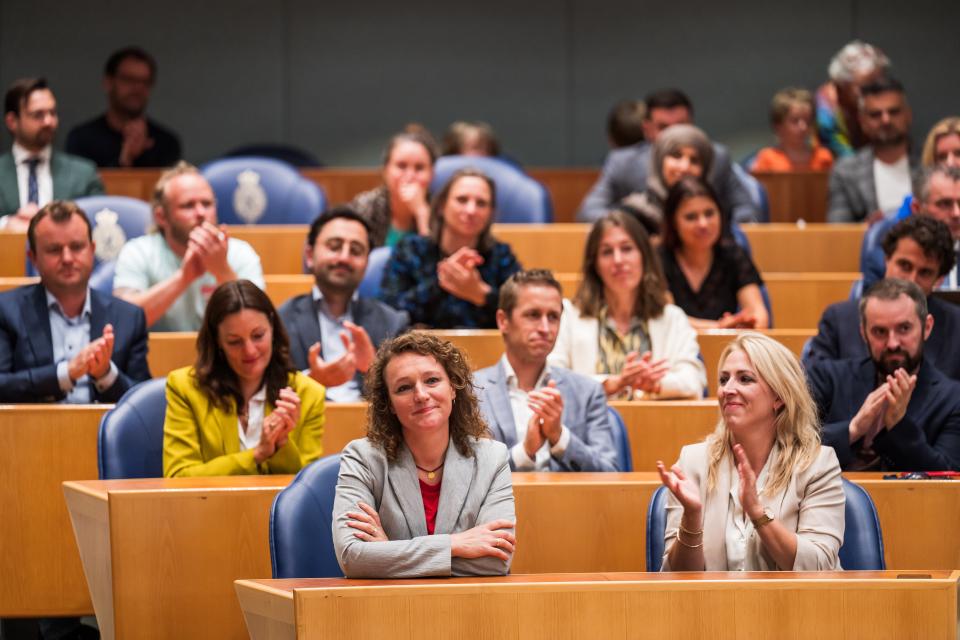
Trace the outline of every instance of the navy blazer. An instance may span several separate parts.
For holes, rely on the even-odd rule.
[[[601,385],[592,379],[559,367],[551,367],[548,376],[555,381],[564,401],[561,423],[572,432],[569,445],[561,458],[551,457],[549,463],[551,471],[619,471],[614,438],[614,426],[607,409],[606,396]],[[506,383],[506,376],[501,361],[495,365],[475,372],[474,377],[481,411],[493,438],[512,448],[517,442],[517,433]],[[511,454],[510,459],[511,470],[515,466]]]
[[[56,402],[64,399],[66,395],[60,388],[57,376],[57,364],[53,360],[53,349],[48,307],[44,287],[38,284],[17,288],[0,294],[0,402],[11,403],[38,402]],[[147,329],[143,309],[107,294],[91,289],[91,340],[101,337],[105,324],[113,324],[115,339],[111,359],[120,372],[113,385],[101,394],[91,385],[92,399],[98,402],[116,402],[132,385],[150,378],[147,360]]]
[[[863,359],[869,356],[866,344],[860,333],[859,300],[831,304],[820,319],[817,335],[812,339],[803,359],[804,366],[808,368],[820,360]],[[927,300],[930,313],[935,320],[930,336],[924,345],[924,359],[950,378],[960,381],[960,330],[960,307],[931,296]]]
[[[904,418],[890,430],[881,429],[875,438],[873,448],[880,456],[883,470],[903,471],[960,470],[960,383],[949,379],[929,363],[923,360],[918,373],[917,383],[909,402]],[[854,459],[854,454],[862,445],[862,441],[849,443],[849,423],[859,410],[867,396],[876,386],[876,371],[872,359],[821,361],[806,371],[822,424],[822,444],[835,448],[841,467],[846,469]]]
[[[286,301],[278,311],[289,335],[291,357],[296,367],[301,370],[309,369],[308,352],[313,344],[321,341],[321,332],[316,307],[311,294],[304,294]],[[369,336],[375,349],[384,341],[403,332],[409,324],[409,315],[405,312],[399,311],[375,299],[359,297],[351,301],[350,310],[354,323],[363,328]],[[362,389],[362,376],[357,372],[358,381]]]

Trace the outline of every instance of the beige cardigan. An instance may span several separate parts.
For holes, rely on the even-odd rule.
[[[840,570],[838,553],[844,537],[845,500],[839,463],[833,448],[822,446],[812,465],[802,471],[794,473],[785,489],[772,496],[760,495],[761,502],[787,530],[797,532],[797,551],[792,571]],[[727,526],[732,476],[736,471],[730,458],[720,464],[715,489],[707,494],[707,443],[700,443],[683,447],[678,463],[688,477],[698,484],[703,505],[703,549],[706,571],[727,571],[725,530]],[[668,493],[667,520],[662,571],[670,571],[668,555],[676,539],[683,509],[672,493]],[[764,550],[757,534],[753,533],[747,544],[747,555],[759,557],[759,565],[766,571],[781,570]]]
[[[647,321],[653,359],[667,358],[671,368],[661,381],[661,391],[657,398],[661,399],[680,398],[702,399],[706,381],[706,370],[700,358],[696,332],[691,326],[685,313],[678,306],[667,304],[662,315]],[[595,373],[599,357],[599,327],[597,317],[581,317],[576,305],[565,299],[557,342],[548,359],[550,365],[563,367],[601,381],[608,376]]]

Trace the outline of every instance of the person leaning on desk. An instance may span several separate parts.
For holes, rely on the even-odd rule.
[[[729,344],[720,357],[718,394],[721,418],[715,431],[702,443],[683,447],[679,461],[669,471],[658,461],[660,477],[669,491],[662,571],[703,571],[840,570],[838,551],[843,541],[845,501],[838,460],[833,448],[821,446],[816,410],[797,358],[773,338],[754,333],[744,333]]]
[[[473,391],[471,370],[463,354],[453,345],[432,335],[414,331],[383,343],[365,380],[369,405],[367,438],[352,441],[343,449],[333,512],[333,540],[339,564],[348,578],[392,578],[501,575],[508,573],[514,550],[515,507],[506,445],[489,438]]]
[[[168,375],[166,388],[167,406],[164,427],[164,476],[212,476],[254,474],[293,474],[320,456],[324,422],[324,387],[296,369],[290,359],[288,337],[276,311],[265,293],[249,280],[235,280],[220,285],[209,299],[197,340],[197,361],[194,366],[177,369]]]

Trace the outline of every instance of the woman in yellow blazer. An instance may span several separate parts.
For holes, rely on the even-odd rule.
[[[179,369],[168,374],[166,391],[167,405],[164,429],[164,477],[294,473],[321,455],[324,420],[324,387],[295,369],[289,355],[288,337],[280,319],[266,294],[246,279],[221,284],[210,297],[197,341],[197,363],[193,366]]]

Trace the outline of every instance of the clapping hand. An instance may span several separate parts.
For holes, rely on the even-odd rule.
[[[281,448],[287,444],[289,433],[295,429],[300,418],[300,398],[289,386],[281,390],[274,410],[263,419],[260,441],[254,451],[255,461],[259,464],[270,458]]]
[[[77,353],[68,363],[68,376],[75,381],[88,374],[95,379],[101,378],[109,372],[113,346],[115,338],[112,324],[106,324],[102,336],[91,342]]]
[[[886,383],[881,388],[885,387],[886,406],[884,411],[883,424],[887,430],[894,428],[904,417],[913,392],[916,386],[917,378],[916,374],[910,375],[902,368],[898,368],[893,374],[887,376]]]
[[[741,506],[745,514],[752,519],[760,518],[763,514],[763,506],[759,498],[756,485],[756,475],[741,445],[735,444],[733,449],[737,464],[737,469],[739,476],[739,497]]]
[[[483,259],[476,250],[464,247],[439,263],[437,267],[438,281],[440,288],[452,295],[470,302],[477,306],[481,306],[485,303],[487,295],[490,291],[490,287],[481,277],[477,267],[483,263]]]
[[[561,418],[564,406],[563,397],[557,389],[556,381],[550,380],[545,387],[531,391],[528,395],[528,404],[539,424],[539,429],[543,438],[547,439],[551,445],[555,445],[559,439],[562,431]]]

